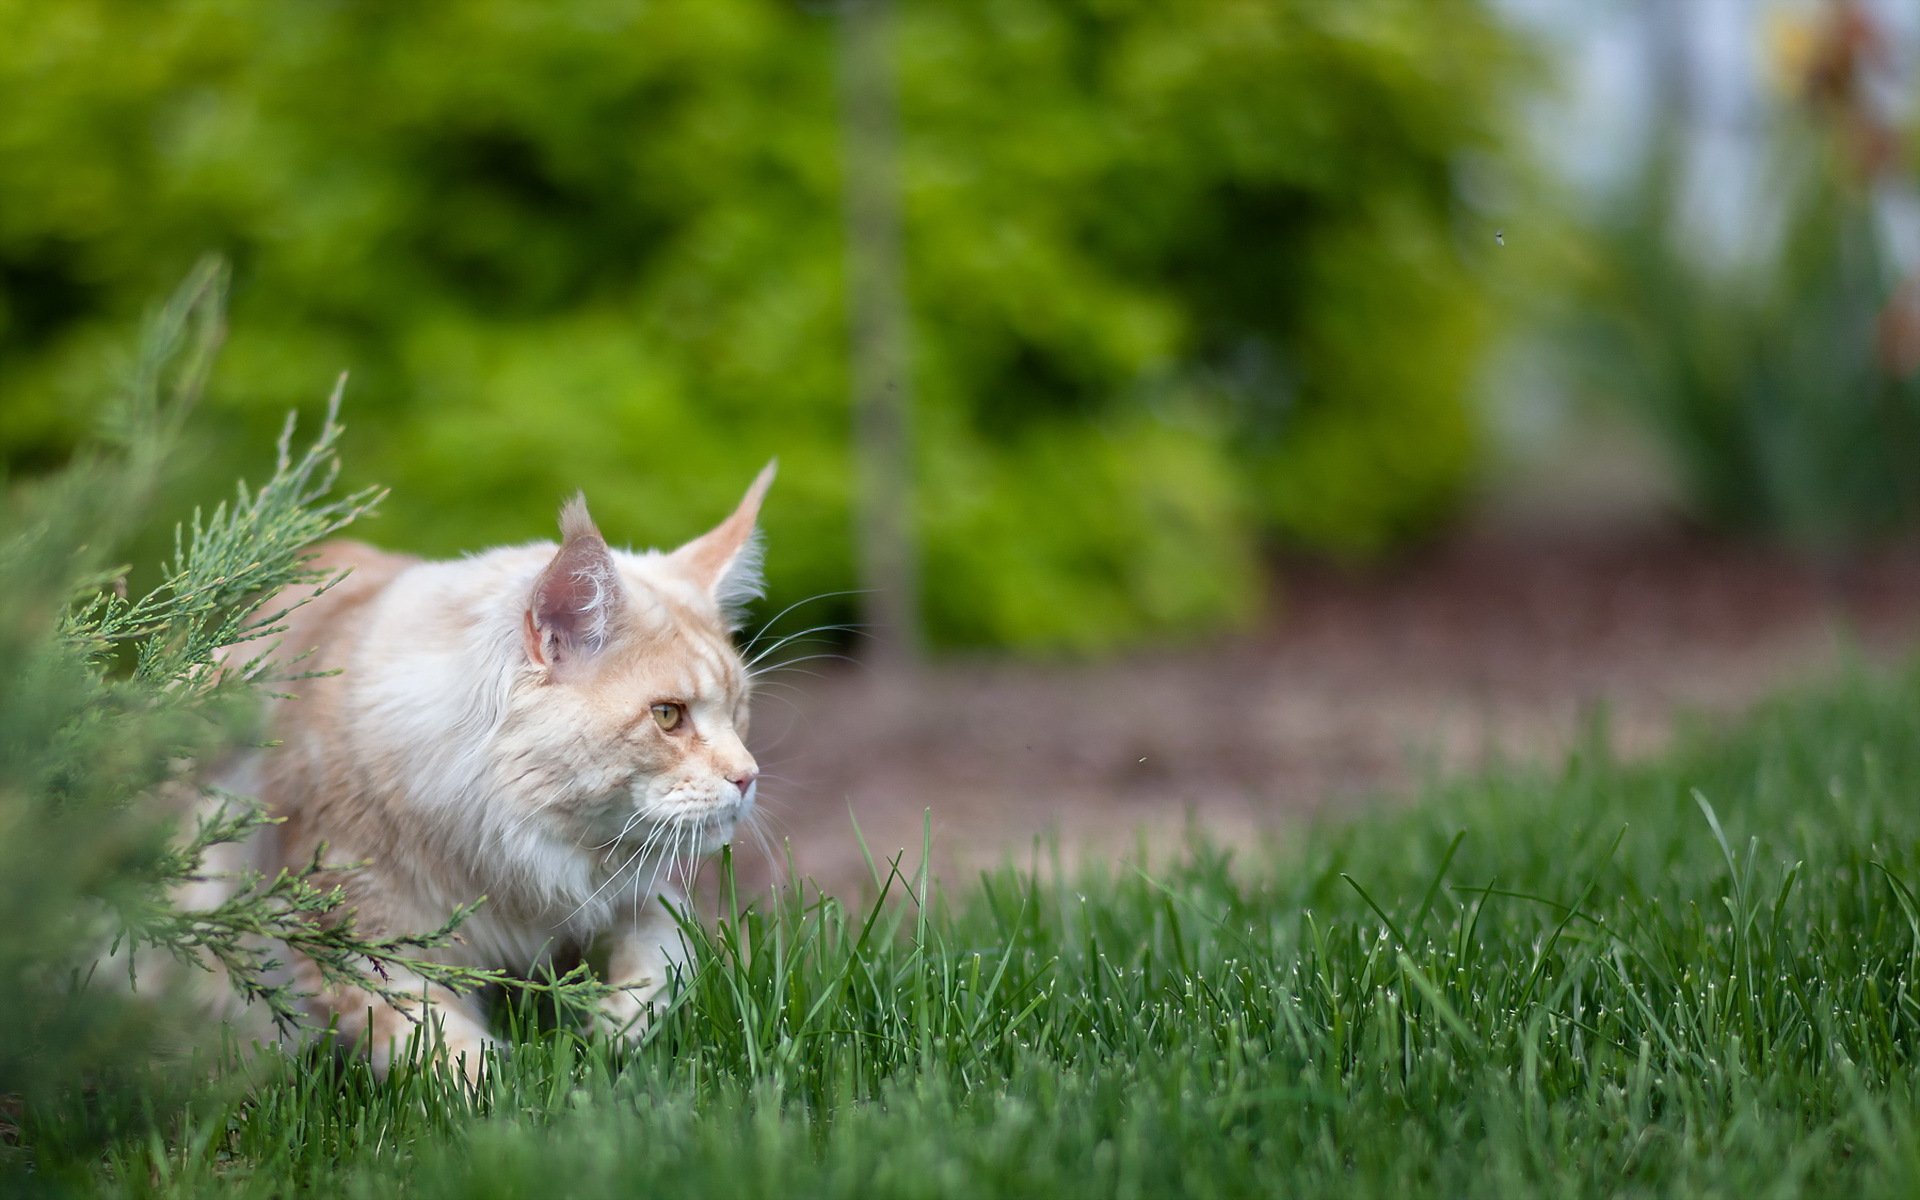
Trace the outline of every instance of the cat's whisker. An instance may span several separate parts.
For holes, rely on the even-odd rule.
[[[788,724],[781,727],[777,734],[756,741],[753,753],[757,759],[763,759],[771,755],[777,755],[798,730],[802,713],[796,708],[792,714],[793,720]]]
[[[844,590],[824,592],[804,597],[791,603],[762,623],[759,628],[742,646],[742,652],[749,651],[773,631],[781,619],[805,605],[825,600],[867,594],[871,594],[872,589],[844,589]]]
[[[801,705],[797,695],[778,693],[771,693],[763,696],[756,694],[756,699],[764,699],[778,702],[786,707],[787,711],[795,718],[800,718],[806,716],[806,710]]]
[[[780,644],[769,648],[754,658],[743,663],[750,677],[777,668],[779,661],[763,666],[779,651],[788,649],[788,644],[784,641]],[[791,651],[805,651],[809,653],[822,653],[833,652],[827,649],[836,645],[834,641],[824,638],[811,638],[806,641],[795,644],[791,647]]]
[[[762,742],[756,743],[755,755],[756,759],[779,753],[796,731],[798,721],[783,728],[778,735]],[[796,718],[802,715],[801,710],[794,708],[794,714]]]
[[[618,879],[620,872],[624,870],[638,858],[640,851],[636,850],[635,854],[607,877],[593,892],[562,919],[563,925],[582,912],[598,898],[614,880]]]
[[[821,593],[793,602],[762,624],[761,628],[742,648],[743,653],[750,652],[759,641],[768,634],[780,619],[804,605],[822,600],[871,594],[873,589],[848,589]]]
[[[697,880],[697,871],[704,858],[698,853],[701,836],[699,829],[689,827],[688,832],[689,850],[682,860],[681,865],[684,892],[690,895],[693,891]]]
[[[634,865],[646,852],[653,840],[651,834],[618,868],[608,874],[606,879],[563,920],[569,920],[578,915],[590,905],[630,867]]]
[[[768,669],[769,673],[776,672],[790,672],[794,674],[817,680],[824,680],[828,677],[820,672],[794,667],[789,664],[783,664]]]
[[[773,795],[757,795],[753,812],[749,814],[749,819],[757,818],[764,813],[781,813],[789,807],[789,798],[777,794]],[[784,785],[788,788],[798,788],[802,786],[794,780],[784,775],[763,772],[760,778],[766,782]]]
[[[636,810],[627,820],[620,831],[613,838],[594,847],[594,849],[606,849],[623,840],[644,817],[643,813]]]
[[[677,828],[672,822],[663,822],[656,825],[646,840],[643,849],[658,863],[670,857],[673,851],[667,844],[666,839],[671,835],[674,840],[673,844],[677,846]]]
[[[756,811],[756,816],[764,813],[767,817],[780,816],[785,816],[789,807],[785,801],[777,798],[768,798]]]
[[[769,685],[756,685],[753,695],[756,702],[763,699],[781,704],[790,719],[779,727],[784,730],[804,721],[809,715],[803,701],[803,695],[794,683],[778,680]],[[765,686],[778,687],[781,691],[762,691]]]
[[[801,630],[783,636],[746,659],[748,667],[755,665],[784,646],[804,638],[826,633],[837,633],[871,637],[871,633],[856,623],[842,624],[824,624]]]
[[[677,853],[679,830],[677,824],[664,823],[657,828],[657,832],[662,835],[671,832],[673,840],[671,845],[656,859],[653,871],[649,877],[645,890],[649,897],[653,896],[661,873],[669,867]]]
[[[806,699],[806,695],[796,683],[773,676],[746,681],[751,689],[748,694],[756,700],[778,701],[796,716],[801,716],[807,709],[799,706],[799,701]]]
[[[754,812],[742,823],[741,829],[750,835],[767,863],[776,887],[784,883],[785,872],[783,865],[779,860],[767,831],[763,826],[764,817],[760,812]]]
[[[821,654],[806,657],[765,669],[768,674],[790,674],[818,680],[826,680],[829,676],[822,671],[802,668],[799,664],[825,660],[839,661],[857,669],[865,666],[860,661],[846,656]]]
[[[668,885],[681,888],[683,895],[686,889],[678,882],[684,875],[684,858],[680,848],[681,838],[686,831],[676,825],[671,855],[665,861]]]
[[[857,666],[863,664],[859,658],[827,646],[804,646],[795,648],[806,652],[791,657],[770,662],[747,664],[749,678],[764,676],[777,671],[783,667],[795,663],[807,662],[822,658],[831,658]]]
[[[749,666],[755,665],[789,645],[811,642],[830,643],[832,639],[827,635],[853,632],[830,626],[820,626],[788,634],[759,649],[750,656],[743,656],[743,661]]]
[[[752,695],[757,700],[762,698],[776,700],[786,705],[796,714],[804,714],[804,709],[798,706],[798,702],[805,695],[795,684],[776,678],[769,678],[762,681],[756,681]]]
[[[782,660],[756,670],[749,669],[749,678],[763,677],[795,664],[825,659],[836,660],[856,666],[861,665],[861,660],[838,651],[828,650],[817,650],[789,659]]]
[[[594,845],[589,849],[598,850],[605,850],[620,842],[631,825],[618,832],[606,841]],[[581,836],[575,843],[576,848],[585,848],[585,839],[587,835],[584,831]]]
[[[641,916],[641,906],[647,897],[643,897],[639,883],[639,873],[636,869],[634,873],[634,899],[630,905],[634,919],[634,929],[639,929],[639,916]],[[653,845],[667,826],[655,826],[645,841],[645,845]],[[659,876],[659,866],[655,866],[655,876]],[[654,886],[649,878],[649,889]]]
[[[633,886],[632,899],[629,906],[631,927],[637,933],[641,917],[640,900],[641,892],[638,871],[633,874]]]
[[[637,876],[640,864],[645,862],[655,838],[650,836],[641,842],[638,848],[624,860],[616,871],[612,872],[603,887],[618,882],[622,875],[630,871]]]
[[[631,907],[634,929],[638,929],[645,903],[655,896],[655,886],[666,863],[671,860],[672,852],[667,851],[654,858],[653,868],[644,887],[640,884],[641,870],[637,869],[633,872],[634,900]],[[643,850],[655,847],[671,832],[677,845],[678,832],[671,823],[664,822],[655,826],[643,845]]]
[[[687,851],[674,864],[674,870],[680,874],[680,890],[684,896],[693,894],[693,865],[700,860],[696,851],[699,847],[699,829],[687,829]]]

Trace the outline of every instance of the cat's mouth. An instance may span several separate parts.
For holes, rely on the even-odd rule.
[[[730,844],[740,823],[752,809],[751,791],[736,801],[715,803],[703,801],[661,805],[621,840],[630,844],[647,844],[671,857],[709,855]]]
[[[743,813],[735,805],[698,812],[687,812],[663,817],[649,824],[646,833],[632,836],[630,841],[647,845],[651,851],[663,858],[677,859],[696,858],[712,855],[731,843]]]
[[[748,780],[745,787],[730,786],[719,789],[719,794],[697,787],[680,788],[659,796],[628,795],[624,804],[606,806],[591,820],[598,830],[589,835],[603,853],[647,860],[682,860],[710,855],[731,844],[742,823],[748,819],[755,806],[758,780]]]
[[[722,835],[715,848],[728,843],[735,828],[753,809],[757,792],[757,780],[751,780],[744,789],[723,786],[720,795],[692,789],[668,794],[644,806],[649,824],[705,833],[719,830]]]

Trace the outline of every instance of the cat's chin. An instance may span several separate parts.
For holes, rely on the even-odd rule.
[[[713,855],[732,843],[740,821],[744,813],[736,810],[701,816],[683,816],[669,819],[650,826],[646,832],[629,835],[625,841],[630,845],[644,844],[673,856],[702,857]]]
[[[734,818],[728,818],[721,821],[708,823],[699,830],[700,839],[699,848],[696,853],[701,856],[713,855],[732,843],[738,821]]]

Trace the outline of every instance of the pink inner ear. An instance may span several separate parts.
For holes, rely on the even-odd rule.
[[[570,502],[561,520],[567,539],[537,580],[528,612],[528,648],[530,656],[547,666],[598,653],[605,645],[611,620],[623,600],[616,568],[609,549],[587,515],[583,501]]]
[[[535,620],[532,610],[530,609],[524,614],[523,625],[523,646],[529,660],[540,666],[547,667],[553,665],[543,642],[543,636]]]

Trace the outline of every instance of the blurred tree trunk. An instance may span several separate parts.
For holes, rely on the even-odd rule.
[[[897,96],[891,39],[891,6],[888,0],[841,0],[839,40],[854,448],[856,546],[873,659],[880,670],[894,672],[911,666],[919,652],[918,589],[914,521],[909,336],[901,250],[900,181],[897,160]]]
[[[1655,120],[1673,122],[1682,127],[1682,138],[1691,134],[1698,112],[1699,87],[1694,76],[1698,66],[1693,44],[1695,35],[1695,14],[1669,0],[1641,0],[1640,15],[1651,71]]]

